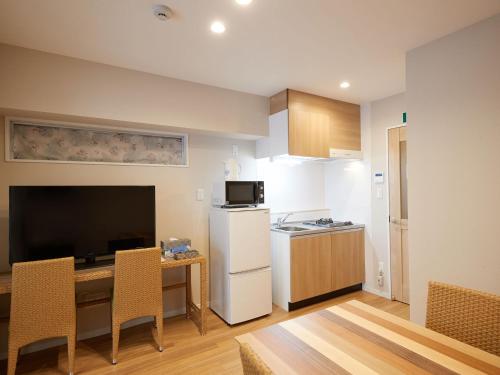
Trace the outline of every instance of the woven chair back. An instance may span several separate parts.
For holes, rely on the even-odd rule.
[[[150,248],[137,250],[117,251],[115,257],[115,270],[113,300],[113,312],[116,319],[121,323],[138,317],[147,316],[153,316],[163,312],[162,291],[161,248]]]
[[[75,285],[74,272],[74,257],[29,262],[15,263],[12,270],[12,286],[10,324],[9,330],[12,339],[19,347],[40,340],[54,337],[67,336],[73,333],[76,327]]]
[[[429,284],[427,306],[426,327],[453,338],[496,355],[500,357],[500,296],[438,282],[431,281]]]
[[[272,371],[268,367],[258,356],[251,348],[248,344],[244,343],[240,343],[240,356],[243,368],[244,375],[273,375]]]

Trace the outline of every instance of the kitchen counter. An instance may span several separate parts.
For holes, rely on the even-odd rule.
[[[346,231],[358,229],[363,229],[366,225],[355,223],[352,225],[343,226],[339,227],[321,227],[304,223],[300,221],[296,222],[287,222],[281,226],[284,227],[297,227],[306,228],[306,230],[294,231],[288,231],[282,230],[278,228],[274,225],[271,227],[271,231],[279,233],[284,234],[290,237],[301,236],[307,235],[324,233],[331,232]]]
[[[288,311],[315,303],[357,290],[360,290],[365,279],[364,258],[365,253],[364,238],[364,224],[345,225],[338,227],[321,227],[298,221],[284,223],[283,227],[299,227],[305,230],[293,231],[285,231],[275,227],[271,228],[272,271],[273,303]]]

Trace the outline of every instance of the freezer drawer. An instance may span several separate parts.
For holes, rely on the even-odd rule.
[[[267,267],[271,265],[270,234],[270,219],[268,210],[254,210],[250,211],[229,212],[229,273],[235,273]]]
[[[230,324],[234,324],[250,320],[264,315],[271,314],[272,310],[272,286],[271,267],[237,274],[229,275],[229,315],[226,320]]]

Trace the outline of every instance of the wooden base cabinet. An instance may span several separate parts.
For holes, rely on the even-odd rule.
[[[332,264],[332,289],[337,290],[364,282],[365,281],[364,230],[358,230],[356,231],[335,232],[331,236]]]
[[[290,298],[292,303],[362,283],[365,279],[364,244],[364,229],[359,230],[331,232],[315,235],[291,237],[290,244]]]
[[[315,301],[314,297],[323,298],[329,298],[329,293],[352,289],[365,281],[364,251],[364,228],[356,228],[351,230],[341,231],[333,231],[307,235],[293,236],[275,231],[271,231],[273,303],[288,311],[291,305],[296,306]]]
[[[290,302],[294,302],[302,300],[326,293],[332,290],[332,263],[331,240],[329,233],[325,235],[319,235],[292,237],[290,242],[291,259],[290,266],[291,298]]]

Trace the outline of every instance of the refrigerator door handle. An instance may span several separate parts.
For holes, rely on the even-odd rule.
[[[248,270],[232,273],[230,271],[229,275],[238,275],[245,274],[249,273],[262,271],[266,270],[271,270],[271,267],[269,266],[265,266],[267,267],[264,267]]]

